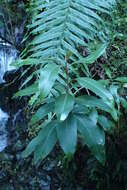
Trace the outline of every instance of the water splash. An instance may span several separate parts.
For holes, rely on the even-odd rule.
[[[11,47],[11,45],[4,42],[0,41],[0,83],[4,82],[3,77],[6,71],[10,71],[15,69],[15,67],[11,66],[12,61],[16,59],[17,55],[17,52],[15,48]]]

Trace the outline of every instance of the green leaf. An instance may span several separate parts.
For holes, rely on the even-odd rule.
[[[59,120],[60,119],[62,121],[63,121],[67,118],[68,114],[72,111],[74,104],[74,97],[72,95],[68,94],[64,94],[60,95],[56,100],[55,107],[55,112]]]
[[[106,74],[108,77],[108,78],[112,79],[112,73],[110,69],[107,65],[104,65],[104,67]]]
[[[72,115],[69,115],[67,119],[63,122],[59,123],[59,125],[57,127],[57,135],[61,146],[65,154],[74,154],[77,142],[77,125],[75,119]]]
[[[39,82],[39,87],[40,93],[42,98],[45,98],[50,92],[58,76],[59,68],[56,64],[48,64],[42,69],[41,70]]]
[[[127,83],[127,77],[117,77],[115,80],[122,83]]]
[[[56,132],[56,124],[57,123],[54,122],[50,123],[44,127],[43,128],[39,133],[38,136],[33,139],[28,145],[22,155],[24,157],[28,157],[33,151],[34,153],[34,159],[35,163],[40,159],[44,159],[50,152],[53,148],[56,143],[57,139]]]
[[[89,113],[89,115],[88,115],[91,121],[93,121],[93,124],[96,125],[97,123],[98,117],[98,113],[96,109],[92,109]]]
[[[103,164],[104,164],[105,160],[105,135],[103,130],[96,125],[95,125],[93,121],[89,119],[90,118],[81,114],[77,115],[75,115],[75,117],[77,121],[77,125],[78,129],[82,136],[84,140],[84,141],[90,149],[97,159],[98,160]]]
[[[86,106],[91,108],[92,107],[96,107],[102,110],[110,113],[111,109],[103,100],[104,99],[100,99],[93,96],[89,96],[85,95],[84,96],[80,96],[76,98],[76,102],[77,104]]]
[[[35,149],[38,144],[43,140],[46,134],[46,130],[43,130],[43,129],[39,132],[38,136],[31,140],[29,144],[28,144],[26,148],[23,152],[22,156],[24,157],[28,157]]]
[[[91,52],[91,54],[85,58],[81,58],[78,62],[77,60],[77,63],[90,64],[94,63],[97,59],[105,53],[107,46],[107,44],[105,43],[103,44],[101,44],[97,49],[95,52]]]
[[[99,115],[98,119],[98,123],[99,123],[101,127],[103,127],[104,130],[110,132],[112,128],[113,130],[115,128],[115,124],[107,118],[105,116],[101,115]]]
[[[114,98],[116,103],[117,103],[118,106],[118,108],[120,103],[118,91],[119,87],[120,86],[112,85],[110,87],[110,91]]]
[[[40,59],[32,58],[28,58],[26,59],[19,59],[11,63],[11,65],[19,68],[19,67],[26,66],[31,66],[36,65],[42,62],[41,61]]]
[[[46,127],[45,125],[44,132],[44,134],[42,136],[42,140],[36,147],[36,148],[34,152],[34,159],[35,165],[39,160],[43,159],[51,152],[57,141],[57,137],[56,130],[57,123],[52,121],[53,122],[49,123]]]
[[[77,104],[86,106],[90,108],[98,108],[111,114],[111,115],[116,122],[118,118],[117,111],[114,107],[109,101],[105,101],[105,98],[104,100],[102,99],[97,98],[93,96],[88,96],[84,95],[86,96],[80,96],[76,98],[76,102]]]
[[[100,82],[90,78],[84,77],[85,78],[81,77],[83,78],[78,78],[77,80],[78,82],[81,86],[90,90],[103,99],[113,102],[113,96],[111,94]]]
[[[127,100],[121,97],[120,96],[120,100],[121,104],[126,111],[127,111]]]
[[[21,96],[21,97],[24,96],[28,96],[33,94],[37,92],[38,90],[38,85],[36,81],[35,83],[28,87],[17,92],[13,97],[14,98]]]
[[[34,106],[35,102],[36,104],[39,99],[40,101],[39,95],[39,91],[37,91],[34,95],[30,97],[30,101],[29,99],[28,105],[33,106]]]
[[[88,114],[89,110],[87,106],[79,104],[76,104],[74,107],[72,112],[74,113],[87,114]]]
[[[49,102],[51,103],[47,103],[41,106],[32,117],[30,124],[31,122],[31,126],[32,125],[44,118],[48,113],[53,111],[54,109],[54,102]]]

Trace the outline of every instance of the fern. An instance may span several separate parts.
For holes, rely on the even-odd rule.
[[[111,1],[102,1],[94,0],[96,1],[72,0],[65,0],[57,1],[55,0],[48,3],[45,3],[37,7],[38,10],[45,9],[45,11],[37,14],[34,18],[34,23],[30,26],[31,34],[36,36],[31,44],[34,47],[29,51],[33,51],[32,57],[36,58],[40,57],[44,59],[54,58],[56,63],[60,64],[64,64],[65,57],[67,50],[71,52],[79,59],[80,55],[76,48],[79,46],[83,46],[87,47],[89,45],[85,41],[89,42],[95,38],[98,35],[99,29],[103,24],[103,21],[96,12],[109,13],[111,6]],[[99,37],[105,37],[104,30]]]
[[[62,79],[59,74],[59,83],[60,81],[65,88],[66,85],[66,70],[71,73],[80,76],[75,68],[75,63],[82,63],[86,61],[82,57],[79,51],[78,52],[78,47],[83,46],[85,49],[89,47],[89,43],[97,38],[104,41],[106,40],[105,30],[104,24],[101,18],[98,13],[103,13],[110,14],[111,9],[114,2],[113,0],[104,1],[96,0],[92,1],[78,0],[80,1],[74,0],[66,0],[58,1],[54,0],[52,1],[40,0],[38,1],[32,1],[32,5],[33,13],[32,23],[29,27],[30,33],[34,38],[31,43],[27,47],[22,54],[22,59],[28,55],[30,60],[26,60],[22,61],[22,65],[19,61],[19,66],[25,65],[27,61],[27,63],[32,66],[34,65],[41,64],[41,68],[46,64],[50,63],[51,64],[55,64],[60,65],[60,73],[62,73]],[[88,73],[87,65],[82,64],[76,67],[80,69],[86,73],[84,74]],[[67,67],[66,63],[68,60],[74,64],[69,64],[67,69],[64,68]],[[100,31],[100,27],[104,29]],[[32,11],[30,5],[30,9],[32,13]],[[73,86],[75,89],[77,88]]]
[[[76,147],[78,132],[82,135],[85,142],[99,161],[104,163],[105,157],[105,140],[104,129],[99,127],[100,126],[99,119],[100,117],[107,121],[104,116],[102,117],[98,114],[98,109],[108,112],[116,122],[118,118],[117,111],[115,108],[115,100],[111,92],[99,82],[95,81],[92,79],[80,76],[80,73],[88,74],[88,68],[86,63],[90,63],[100,56],[104,51],[106,47],[105,44],[98,49],[95,53],[84,59],[78,50],[80,46],[87,48],[96,39],[104,43],[107,38],[104,22],[100,16],[102,14],[110,14],[112,8],[115,3],[114,0],[51,0],[47,1],[42,0],[33,1],[32,9],[35,14],[32,19],[32,23],[29,27],[30,35],[34,37],[22,54],[22,59],[15,64],[20,67],[26,65],[30,68],[34,67],[35,71],[27,79],[22,86],[23,87],[31,80],[33,76],[36,76],[36,81],[30,86],[19,91],[14,97],[27,95],[31,97],[29,103],[32,107],[36,106],[38,109],[31,119],[30,125],[40,125],[42,129],[36,138],[31,141],[24,152],[24,156],[27,156],[34,151],[34,158],[36,163],[40,158],[45,158],[50,152],[58,140],[63,150],[67,154],[73,154]],[[88,96],[76,97],[82,88],[88,89],[97,95],[96,97]]]

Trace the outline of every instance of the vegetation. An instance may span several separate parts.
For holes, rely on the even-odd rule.
[[[34,166],[29,166],[35,169],[36,173],[41,171],[37,168],[46,160],[51,157],[54,161],[57,153],[57,159],[58,167],[62,168],[63,181],[60,186],[63,190],[68,189],[78,189],[77,184],[84,188],[94,187],[98,190],[106,190],[117,189],[122,190],[127,188],[126,179],[126,171],[127,157],[125,149],[126,145],[127,102],[126,98],[127,94],[127,75],[126,59],[127,45],[125,24],[127,20],[127,6],[124,0],[117,1],[113,0],[86,0],[63,0],[59,1],[55,0],[33,0],[25,2],[25,8],[28,16],[26,24],[26,34],[22,43],[24,48],[19,59],[12,65],[24,70],[20,77],[24,79],[19,90],[13,97],[23,99],[27,97],[27,108],[24,109],[27,113],[27,121],[28,125],[25,130],[25,143],[28,146],[21,148],[20,160],[25,164],[31,162],[32,157],[31,154],[34,153]],[[33,185],[34,190],[37,184],[41,187],[40,177]],[[20,169],[21,165],[14,174],[14,180]],[[80,177],[78,174],[79,169],[82,174]],[[18,21],[12,23],[13,27]],[[9,15],[13,16],[10,10]],[[71,175],[71,181],[68,180]],[[63,151],[61,153],[60,146]],[[11,171],[6,168],[6,171]],[[8,162],[4,164],[7,166]]]
[[[85,142],[99,161],[104,164],[105,160],[105,140],[104,127],[102,123],[108,121],[113,126],[112,122],[106,118],[100,110],[102,110],[109,113],[116,123],[118,119],[118,111],[115,107],[115,99],[112,94],[111,89],[117,87],[113,86],[109,91],[103,84],[90,78],[87,64],[91,63],[93,54],[90,52],[89,56],[85,58],[81,55],[80,48],[82,45],[83,51],[88,51],[89,47],[89,43],[93,43],[95,39],[99,41],[103,40],[103,43],[106,43],[106,28],[102,32],[102,25],[104,28],[104,23],[98,13],[109,14],[114,1],[101,2],[95,1],[95,3],[87,2],[87,5],[80,1],[67,1],[59,2],[55,1],[41,4],[37,0],[34,7],[39,10],[34,17],[30,26],[30,34],[35,36],[29,46],[29,50],[24,52],[22,56],[25,57],[29,54],[28,58],[19,62],[19,66],[28,65],[36,68],[25,82],[25,85],[35,74],[36,79],[34,83],[28,87],[18,92],[15,96],[21,96],[32,95],[29,101],[29,105],[37,110],[31,120],[30,125],[40,125],[39,128],[43,128],[39,132],[38,136],[33,139],[24,152],[25,157],[29,155],[34,151],[34,157],[35,163],[40,159],[45,158],[50,152],[58,140],[64,152],[68,155],[73,154],[75,151],[78,136]],[[105,51],[106,44],[104,44],[96,50],[94,59]],[[96,96],[92,96],[91,92],[96,94]],[[90,92],[85,90],[85,89],[92,91]]]

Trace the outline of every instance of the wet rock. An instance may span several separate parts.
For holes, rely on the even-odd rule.
[[[0,182],[1,182],[6,179],[6,174],[4,170],[1,170],[0,173]]]
[[[13,96],[18,90],[20,85],[20,81],[16,80],[16,82],[6,83],[8,82],[0,84],[0,109],[1,107],[4,112],[8,112],[10,116],[14,116],[14,114],[16,114],[20,108],[21,110],[22,106],[23,108],[25,104],[25,99],[22,98],[22,100],[21,98],[19,102],[19,99],[14,99]]]
[[[50,190],[51,179],[50,176],[46,175],[45,171],[44,173],[42,173],[44,172],[40,173],[38,180],[37,179],[38,184],[42,190]]]
[[[11,70],[13,71],[8,71],[4,74],[3,79],[8,83],[9,83],[15,80],[19,77],[20,71],[18,70]]]
[[[43,169],[48,172],[53,171],[53,168],[55,168],[57,164],[57,161],[55,160],[51,160],[53,161],[49,160],[51,161],[46,160],[48,161],[44,164]]]

